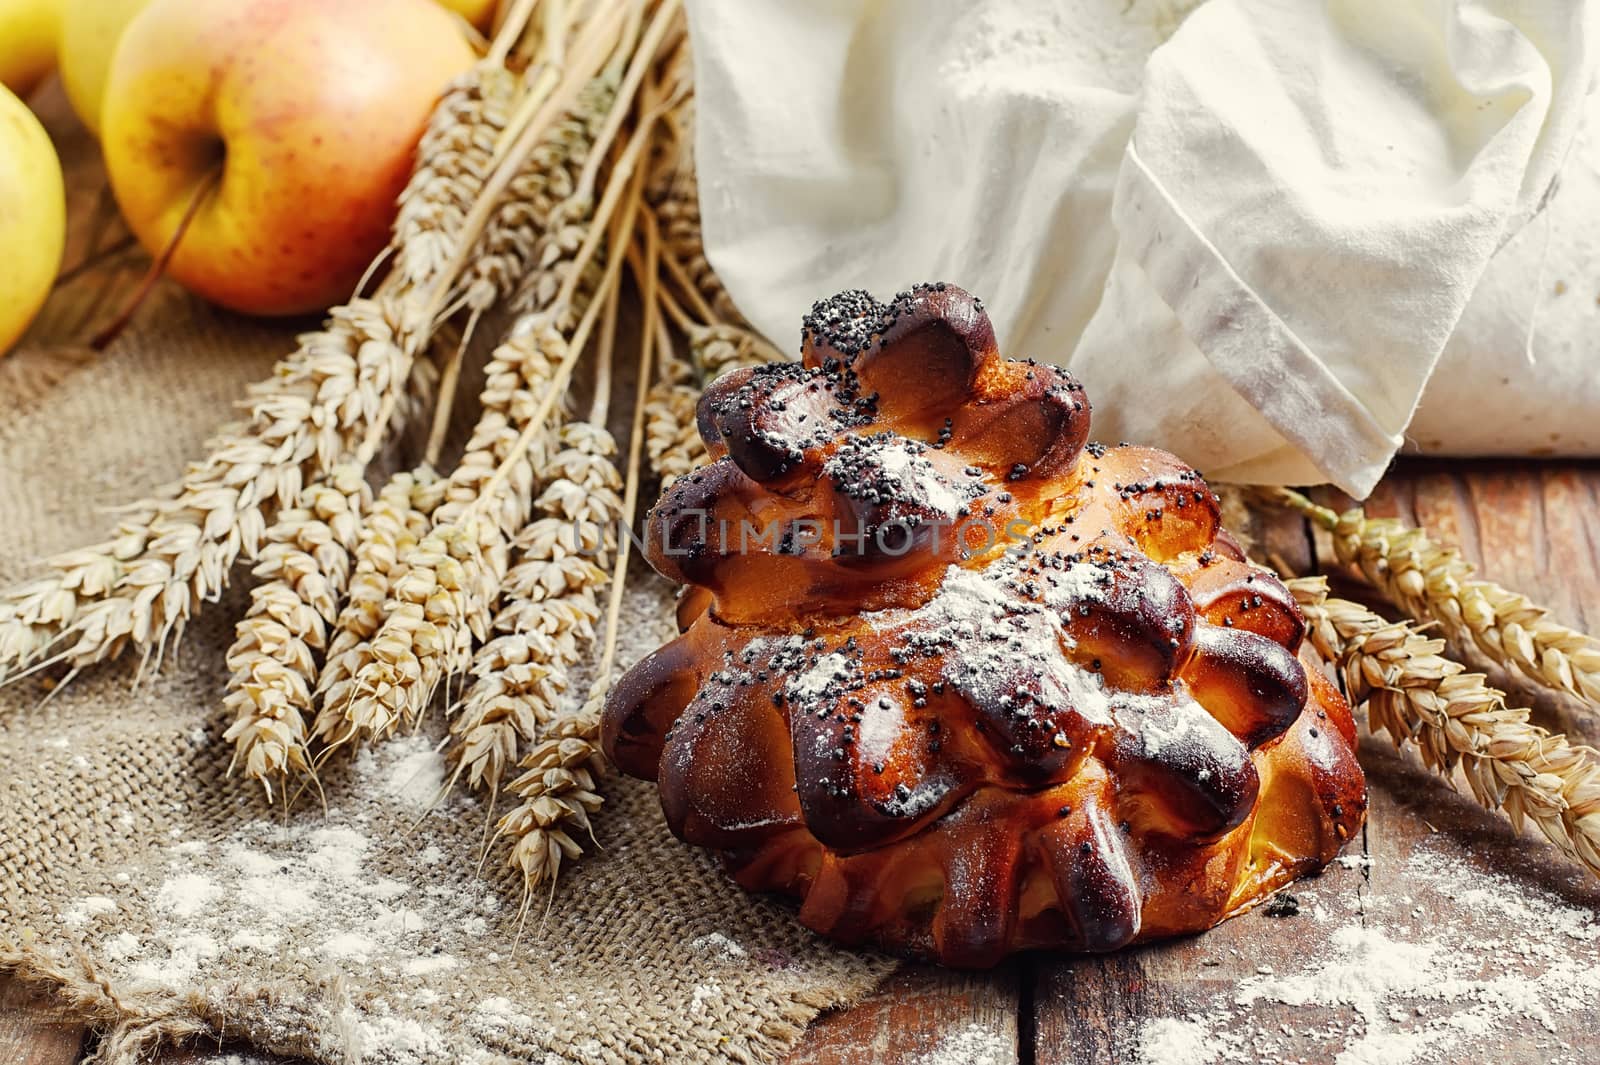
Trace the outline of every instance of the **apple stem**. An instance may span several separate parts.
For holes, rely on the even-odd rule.
[[[127,327],[163,276],[182,239],[206,200],[219,184],[223,173],[219,165],[211,169],[194,191],[176,228],[166,244],[155,257],[136,291],[115,319],[91,339],[89,346],[96,351],[103,351],[113,343]]]

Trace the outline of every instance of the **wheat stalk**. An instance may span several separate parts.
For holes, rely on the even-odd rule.
[[[502,582],[501,594],[508,604],[495,618],[496,637],[481,648],[470,669],[473,681],[459,704],[451,709],[456,769],[445,791],[465,772],[470,787],[490,789],[489,817],[506,769],[517,762],[520,743],[534,741],[541,727],[549,721],[567,684],[567,672],[593,634],[592,624],[599,611],[588,588],[605,578],[600,566],[613,541],[608,524],[615,510],[607,505],[620,487],[610,457],[616,449],[608,434],[593,424],[576,423],[550,430],[532,446],[539,456],[537,479],[545,488],[535,506],[540,516],[519,533],[513,547],[517,563]],[[617,287],[611,287],[607,302],[599,363],[607,367],[615,340]],[[602,412],[609,393],[609,374],[599,374],[594,405]]]
[[[474,644],[487,639],[490,617],[506,567],[509,541],[527,520],[533,478],[529,452],[564,391],[598,312],[618,278],[621,256],[608,263],[599,285],[606,291],[580,297],[588,264],[598,256],[614,215],[618,233],[630,232],[639,209],[639,182],[633,179],[647,132],[656,114],[648,113],[612,168],[600,206],[579,226],[583,237],[569,257],[564,229],[545,236],[560,251],[540,261],[569,260],[559,290],[537,318],[542,347],[566,346],[534,413],[496,411],[486,393],[480,439],[469,443],[467,454],[451,481],[460,491],[440,509],[433,532],[414,550],[404,579],[395,585],[383,624],[368,646],[370,657],[353,676],[354,693],[345,711],[346,720],[367,722],[353,734],[383,736],[403,720],[415,721],[442,681],[466,670]],[[569,200],[586,208],[598,177],[598,158],[616,131],[677,5],[662,4],[616,93],[617,102],[595,136],[596,143]],[[569,341],[562,334],[563,313],[586,303],[588,308]]]
[[[1488,809],[1503,811],[1517,831],[1529,820],[1566,856],[1600,877],[1600,753],[1529,723],[1529,710],[1507,706],[1502,693],[1486,685],[1483,675],[1467,672],[1461,664],[1442,657],[1443,641],[1426,637],[1407,622],[1389,622],[1359,604],[1328,597],[1325,579],[1318,577],[1287,582],[1309,624],[1312,643],[1325,658],[1338,665],[1352,701],[1367,703],[1369,729],[1386,732],[1397,747],[1414,743],[1427,766],[1449,779],[1459,763],[1476,800]]]
[[[334,746],[356,738],[382,738],[403,721],[415,721],[441,682],[467,668],[473,642],[488,639],[491,613],[509,557],[509,542],[528,520],[535,480],[533,467],[547,418],[562,395],[576,351],[555,324],[558,314],[549,309],[524,316],[490,361],[481,400],[483,411],[459,466],[446,482],[445,501],[435,513],[431,531],[401,557],[401,572],[383,606],[381,624],[368,640],[347,654],[341,668],[350,677],[343,687],[329,686],[323,714],[335,724],[323,732]]]
[[[1475,568],[1456,549],[1433,540],[1422,531],[1392,519],[1369,519],[1359,507],[1339,514],[1285,488],[1259,491],[1261,497],[1299,512],[1330,531],[1337,560],[1355,568],[1398,607],[1418,618],[1437,622],[1446,635],[1462,647],[1473,646],[1490,660],[1529,679],[1537,685],[1600,705],[1600,641],[1550,619],[1548,610],[1523,595],[1476,576]]]
[[[688,340],[689,358],[681,358],[667,344],[660,353],[660,379],[650,387],[645,414],[646,456],[665,487],[704,462],[706,454],[696,426],[696,410],[704,385],[729,370],[781,360],[782,355],[747,325],[705,257],[690,131],[681,127],[672,138],[676,151],[665,153],[652,210],[646,217],[645,231],[659,243],[659,274],[690,306],[686,310],[663,285],[658,292],[662,308]],[[681,126],[692,126],[692,108],[682,108]]]
[[[437,272],[466,233],[466,217],[482,187],[507,126],[507,109],[513,100],[515,79],[504,66],[504,50],[498,43],[494,52],[452,88],[437,112],[418,152],[424,161],[413,178],[406,200],[415,207],[403,202],[396,228],[397,274],[421,282],[418,276]],[[328,662],[316,682],[325,702],[316,724],[316,734],[335,747],[361,734],[350,722],[363,722],[354,701],[354,676],[372,656],[372,641],[377,637],[391,590],[414,591],[415,581],[401,555],[410,555],[427,535],[426,519],[441,502],[448,484],[438,483],[431,475],[471,327],[469,322],[452,358],[424,469],[394,482],[374,525],[375,535],[359,546],[358,580],[350,604],[340,618]],[[305,656],[299,662],[306,675],[280,678],[286,684],[310,686],[314,661]],[[475,315],[487,309],[503,292],[498,289],[480,295],[474,304]],[[502,263],[501,277],[513,278],[522,264]],[[242,670],[254,663],[246,657],[234,664]]]
[[[367,544],[361,586],[368,595],[378,575],[373,568],[374,541],[363,534],[362,513],[371,502],[369,491],[343,512],[322,516],[315,503],[336,497],[312,485],[304,509],[282,513],[266,536],[271,542],[254,574],[264,582],[253,591],[251,612],[239,623],[236,641],[226,658],[232,674],[225,706],[236,718],[226,736],[235,742],[234,764],[262,783],[270,801],[273,781],[310,770],[305,717],[313,711],[313,688],[319,683],[319,653],[328,650],[326,626],[335,622],[356,553]],[[417,164],[398,205],[390,248],[395,258],[392,284],[407,291],[427,285],[445,262],[485,176],[514,95],[516,80],[500,58],[482,60],[445,90],[418,144]],[[397,413],[407,422],[433,405],[438,382],[432,361],[416,359]],[[415,513],[421,501],[411,499],[419,477],[409,474],[387,494],[377,528],[388,533],[398,506]],[[340,479],[359,479],[380,438],[369,433],[353,468],[339,471]],[[446,387],[452,394],[460,351]],[[327,680],[337,682],[337,669]]]
[[[652,385],[647,395],[645,431],[649,464],[661,479],[664,488],[706,461],[707,454],[696,423],[696,411],[705,384],[730,370],[767,363],[781,358],[767,342],[744,326],[723,322],[705,326],[685,316],[678,323],[688,337],[688,360],[669,353],[663,360],[663,378]],[[663,299],[663,306],[673,308],[670,299]]]
[[[626,535],[617,543],[603,648],[587,699],[575,715],[555,719],[549,739],[535,746],[521,766],[525,771],[511,783],[511,790],[521,801],[498,822],[496,836],[507,835],[513,840],[507,863],[522,874],[525,889],[521,913],[526,915],[536,888],[547,881],[553,886],[564,861],[576,860],[584,852],[578,837],[593,834],[590,816],[604,804],[595,784],[605,765],[599,742],[601,708],[615,662],[622,600],[631,542]],[[617,501],[614,492],[606,493],[605,513],[596,515],[630,528],[637,506],[648,397],[642,383],[649,379],[658,333],[660,303],[657,298],[659,247],[653,230],[646,229],[643,270],[632,256],[645,310],[641,333],[638,379],[625,478],[610,463],[588,462],[575,471],[586,477],[605,476],[608,481],[625,485],[623,497]],[[569,472],[564,479],[583,491],[545,492],[545,500],[559,501],[563,511],[575,522],[574,506],[593,506],[600,493]],[[573,592],[590,600],[606,577],[597,567],[584,586]],[[603,419],[607,393],[596,397],[590,428]],[[601,366],[609,378],[609,347]]]
[[[591,833],[588,817],[603,803],[595,787],[604,762],[598,746],[599,717],[592,697],[576,714],[562,714],[558,701],[567,688],[571,671],[595,637],[593,625],[601,613],[597,595],[609,576],[586,558],[581,566],[563,565],[566,559],[525,557],[524,589],[534,594],[513,599],[497,622],[517,634],[495,642],[531,639],[542,654],[543,676],[529,686],[501,673],[498,680],[508,689],[508,706],[485,701],[484,708],[502,711],[473,721],[474,708],[467,704],[460,720],[459,766],[496,789],[508,759],[522,741],[535,743],[509,787],[519,804],[498,820],[495,835],[512,839],[508,863],[522,873],[526,893],[557,876],[563,859],[575,859],[583,853],[572,832]],[[562,432],[578,444],[559,455],[557,466],[565,465],[541,498],[540,509],[547,517],[572,529],[594,529],[602,536],[601,551],[614,544],[613,528],[626,509],[615,493],[623,479],[609,456],[616,450],[608,433],[589,422],[569,424]],[[533,597],[559,583],[561,594]],[[478,684],[496,683],[492,673]]]
[[[543,316],[529,316],[491,358],[481,400],[483,411],[459,466],[446,481],[443,501],[433,515],[432,529],[399,556],[400,573],[390,582],[378,629],[343,658],[340,668],[349,681],[329,686],[325,708],[334,724],[324,733],[335,746],[356,738],[382,738],[404,721],[414,723],[442,680],[464,669],[472,638],[487,639],[487,616],[505,567],[508,540],[526,521],[533,485],[530,451],[521,438],[526,417],[537,407],[565,353],[565,340]]]
[[[314,710],[315,691],[339,686],[353,649],[370,637],[401,551],[426,533],[427,517],[438,504],[444,488],[428,465],[392,478],[375,502],[362,474],[383,437],[370,433],[351,465],[337,468],[329,484],[360,483],[361,491],[347,510],[321,515],[334,504],[323,483],[309,486],[302,509],[281,512],[267,534],[269,543],[254,574],[262,582],[252,593],[252,608],[238,626],[236,640],[226,659],[232,675],[225,705],[236,717],[226,736],[237,743],[232,768],[243,765],[247,775],[262,782],[270,802],[273,779],[285,780],[291,772],[310,773],[305,717]],[[437,374],[429,360],[416,360],[405,403],[417,413],[431,404]],[[355,576],[354,592],[341,611],[353,568]],[[319,734],[334,724],[324,716],[316,722]]]
[[[659,477],[664,491],[678,478],[691,472],[706,459],[706,455],[695,421],[701,390],[689,384],[661,381],[651,386],[648,396],[646,433],[650,466]]]
[[[527,305],[538,307],[550,304],[564,279],[562,265],[570,260],[586,230],[583,220],[590,208],[573,200],[578,176],[587,160],[599,128],[615,101],[618,80],[609,70],[596,77],[581,91],[573,109],[555,123],[510,182],[507,195],[485,228],[476,252],[459,283],[460,299],[476,315],[526,285],[534,292]],[[534,282],[523,281],[537,256],[545,259]]]
[[[560,314],[548,309],[523,316],[491,357],[480,401],[482,412],[458,467],[444,483],[442,503],[433,514],[432,529],[402,553],[377,625],[340,659],[339,676],[327,685],[323,734],[334,747],[356,738],[382,738],[403,721],[414,723],[441,681],[463,671],[474,642],[488,639],[489,619],[507,563],[509,541],[527,520],[534,482],[533,465],[540,453],[539,440],[525,437],[528,419],[545,397],[557,394],[558,369],[567,356],[566,340],[554,323]]]
[[[404,575],[404,560],[431,528],[431,515],[442,501],[445,484],[428,465],[391,477],[367,512],[353,554],[355,564],[345,602],[336,619],[325,662],[318,676],[314,694],[323,704],[315,719],[313,734],[325,742],[338,745],[355,737],[345,722],[344,711],[353,696],[353,677],[367,659],[367,646],[382,625],[384,604],[388,601],[392,583]]]
[[[593,835],[590,817],[604,802],[596,791],[597,777],[604,772],[604,760],[597,741],[599,720],[579,715],[561,718],[552,726],[549,737],[538,744],[522,762],[523,773],[512,782],[511,788],[523,801],[499,820],[496,833],[513,839],[508,863],[523,874],[525,891],[521,912],[526,917],[535,887],[555,881],[564,862],[581,858],[584,850],[573,834]]]
[[[610,1],[593,8],[569,45],[561,43],[559,60],[542,69],[530,91],[511,117],[490,169],[461,226],[461,235],[440,272],[447,279],[460,278],[478,252],[478,242],[530,154],[536,150],[553,124],[573,107],[584,86],[601,70],[606,54],[619,44],[615,35],[630,4]],[[429,321],[441,314],[453,297],[460,299],[455,285],[438,285],[422,305]],[[520,16],[531,11],[531,4],[518,4],[514,10]],[[662,8],[675,8],[678,0],[665,0]],[[503,53],[497,41],[496,54]]]
[[[576,426],[550,427],[533,445],[539,454],[537,480],[546,487],[535,507],[544,515],[524,528],[513,545],[518,561],[503,583],[502,594],[511,605],[495,618],[497,637],[483,646],[471,665],[472,685],[452,711],[456,768],[445,788],[447,792],[465,772],[470,787],[491,789],[488,813],[491,823],[498,790],[507,767],[517,762],[520,743],[533,741],[567,687],[567,667],[574,663],[591,634],[596,611],[585,586],[605,575],[589,558],[609,548],[609,529],[593,520],[594,501],[616,492],[605,476],[614,446],[603,430],[581,433]],[[602,412],[610,394],[609,364],[615,340],[619,287],[608,288],[601,334],[595,405]],[[561,488],[574,477],[591,493],[576,492],[580,508],[570,506],[575,494]],[[555,453],[559,444],[577,445]]]

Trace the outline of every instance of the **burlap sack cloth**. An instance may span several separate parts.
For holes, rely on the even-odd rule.
[[[244,567],[232,592],[191,627],[177,654],[135,688],[136,657],[85,673],[41,705],[48,688],[31,680],[0,690],[0,965],[51,983],[106,1032],[100,1051],[109,1061],[129,1060],[152,1041],[206,1034],[240,1038],[268,1050],[331,1062],[757,1062],[778,1059],[819,1010],[859,999],[893,966],[883,958],[831,948],[801,928],[787,903],[745,896],[708,856],[676,842],[663,825],[653,787],[613,777],[595,827],[602,850],[564,871],[553,897],[538,896],[518,937],[521,879],[503,867],[503,844],[484,854],[485,807],[459,786],[450,801],[426,814],[444,766],[431,733],[398,739],[321,774],[328,808],[305,796],[289,819],[267,808],[255,786],[225,775],[231,751],[222,738],[223,655],[243,606]],[[60,288],[24,348],[0,364],[0,581],[27,577],[39,556],[100,539],[115,522],[109,510],[175,477],[242,394],[291,345],[292,327],[239,320],[170,289],[143,312],[136,330],[99,358],[68,346],[85,335],[84,310],[109,286],[115,301],[144,264],[115,258]],[[45,110],[68,167],[74,225],[68,264],[85,251],[101,179],[92,143],[47,103]],[[666,620],[660,583],[640,578],[630,595],[625,662],[651,648]]]

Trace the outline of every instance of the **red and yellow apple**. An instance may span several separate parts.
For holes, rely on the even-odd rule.
[[[59,61],[63,84],[73,108],[87,127],[98,135],[106,84],[115,50],[129,21],[152,0],[0,0],[0,41],[6,40],[4,12],[8,5],[23,11],[60,8]],[[436,0],[446,8],[458,12],[482,32],[489,32],[498,0]],[[55,39],[51,36],[45,71],[56,59]],[[5,66],[5,59],[0,55],[0,72]],[[1,72],[0,81],[10,82]]]
[[[9,350],[28,327],[49,294],[60,265],[65,239],[65,192],[60,164],[49,136],[29,109],[11,91],[0,85],[0,262],[5,262],[5,277],[0,283],[0,355]]]
[[[63,86],[74,110],[87,128],[98,135],[100,128],[100,117],[113,55],[125,29],[134,16],[148,4],[151,0],[56,0],[61,6],[59,60]]]
[[[454,18],[431,0],[154,0],[128,24],[113,60],[102,116],[102,144],[114,194],[132,231],[153,254],[169,245],[192,206],[194,213],[169,262],[168,275],[207,299],[248,314],[283,315],[318,311],[345,299],[371,260],[387,242],[397,197],[408,179],[415,145],[440,92],[476,58]]]
[[[26,97],[56,66],[61,0],[0,0],[0,84],[20,97]]]

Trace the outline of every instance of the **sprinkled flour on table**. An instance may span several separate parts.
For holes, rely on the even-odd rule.
[[[945,1035],[933,1050],[915,1059],[915,1065],[1003,1065],[1015,1059],[1015,1040],[1001,1032],[986,1028],[978,1024],[972,1024]]]
[[[1294,888],[1302,912],[1332,932],[1312,937],[1313,949],[1290,952],[1288,963],[1260,966],[1231,986],[1223,984],[1202,1007],[1184,1015],[1146,1020],[1135,1029],[1141,1065],[1216,1065],[1263,1061],[1330,1061],[1337,1065],[1412,1065],[1491,1059],[1500,1038],[1532,1039],[1547,1062],[1576,1064],[1592,1060],[1593,1049],[1559,1039],[1556,1017],[1594,1008],[1600,1001],[1600,916],[1527,883],[1473,868],[1469,862],[1422,847],[1404,865],[1400,892],[1373,897],[1330,888],[1315,880]],[[1427,906],[1432,899],[1453,900],[1450,906]]]
[[[1140,1034],[1139,1059],[1140,1065],[1205,1065],[1214,1060],[1210,1028],[1206,1021],[1199,1019],[1159,1018],[1146,1024]]]

